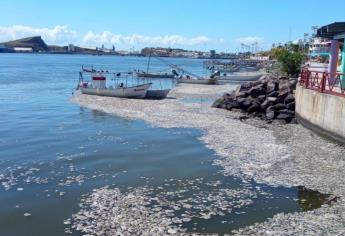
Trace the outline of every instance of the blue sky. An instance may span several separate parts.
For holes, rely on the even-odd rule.
[[[109,47],[114,43],[117,49],[141,48],[145,46],[167,46],[201,50],[236,51],[240,50],[240,44],[258,42],[260,47],[267,48],[273,43],[284,42],[288,41],[291,34],[291,40],[302,38],[304,33],[311,33],[311,26],[316,25],[320,26],[337,21],[345,21],[345,0],[333,0],[334,8],[329,7],[329,2],[317,0],[197,0],[117,0],[110,1],[94,0],[63,0],[55,1],[33,0],[2,0],[0,4],[1,9],[0,20],[0,41],[4,41],[19,37],[40,34],[50,44],[64,45],[70,42],[75,44],[87,46],[94,46],[103,44]]]

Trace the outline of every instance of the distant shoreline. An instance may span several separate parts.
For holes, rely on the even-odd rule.
[[[83,53],[63,52],[0,52],[0,56],[2,54],[30,54],[28,55],[37,54],[43,55],[41,54],[52,55],[79,55],[98,56],[109,56],[128,57],[149,57],[144,55],[138,54],[127,55],[115,54],[99,54]],[[197,57],[184,57],[178,56],[180,57],[168,56],[156,56],[154,57],[170,58],[179,59],[177,58],[190,59],[199,59],[206,60],[204,59],[213,60],[223,60],[236,59],[234,58],[217,58]]]

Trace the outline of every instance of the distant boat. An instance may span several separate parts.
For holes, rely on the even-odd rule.
[[[163,79],[168,78],[173,79],[175,75],[172,73],[165,73],[159,72],[155,73],[149,72],[150,63],[152,51],[150,51],[150,54],[147,65],[147,70],[146,72],[142,71],[135,71],[136,75],[140,78],[148,78],[149,80],[154,78]],[[160,88],[162,89],[152,89],[148,90],[145,96],[146,99],[151,99],[158,100],[165,99],[170,91],[170,89],[164,89]]]
[[[141,71],[137,71],[135,72],[138,77],[147,78],[174,78],[174,74],[170,73],[152,73]]]
[[[257,71],[260,69],[256,66],[243,66],[245,67],[240,67],[239,70],[239,72],[246,72]]]
[[[255,81],[261,78],[265,73],[259,71],[257,72],[235,72],[224,76],[224,75],[219,77],[220,80],[230,81],[239,82],[251,81]]]
[[[135,71],[135,72],[138,77],[149,78],[173,78],[174,76],[174,74],[172,73],[151,72],[149,72],[151,58],[152,54],[152,50],[150,50],[150,53],[147,64],[146,72],[144,71]]]
[[[218,77],[208,78],[199,78],[185,77],[183,78],[176,78],[177,83],[181,83],[196,84],[206,84],[213,85],[218,83]]]
[[[237,66],[231,65],[216,65],[211,67],[211,69],[214,71],[218,71],[224,73],[228,73],[235,72],[239,71],[239,68]]]

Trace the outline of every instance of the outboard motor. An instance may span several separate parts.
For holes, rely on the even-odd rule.
[[[219,72],[218,70],[214,72],[210,77],[210,78],[219,77],[220,75],[220,70]]]
[[[175,71],[177,70],[173,69],[172,72],[173,75],[177,77],[180,75]]]

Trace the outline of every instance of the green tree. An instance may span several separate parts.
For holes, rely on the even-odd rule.
[[[282,71],[286,73],[290,76],[299,76],[297,75],[301,72],[300,71],[301,64],[304,58],[304,56],[302,53],[298,52],[291,52],[287,50],[282,50],[277,57],[277,60],[281,63],[282,67]]]
[[[280,55],[280,54],[285,53],[283,52],[287,50],[286,49],[282,47],[275,47],[277,48],[272,48],[270,52],[269,53],[270,57],[273,58],[277,59]]]

